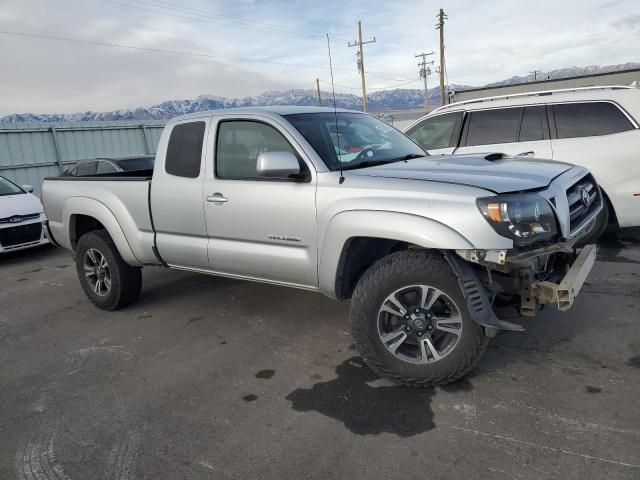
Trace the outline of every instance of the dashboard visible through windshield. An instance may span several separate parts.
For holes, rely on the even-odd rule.
[[[330,170],[362,168],[377,165],[427,156],[427,153],[411,140],[391,126],[382,121],[368,115],[356,113],[332,112],[285,115],[286,119],[300,132],[316,151]]]

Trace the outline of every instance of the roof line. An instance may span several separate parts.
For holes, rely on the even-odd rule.
[[[503,100],[511,98],[529,97],[536,96],[546,96],[561,93],[580,91],[601,90],[609,89],[613,90],[622,89],[633,89],[636,87],[624,85],[612,85],[608,86],[596,86],[578,87],[562,89],[548,90],[535,91],[509,94],[472,99],[448,104],[440,107],[432,111],[431,114],[447,108],[476,103],[480,103],[488,101]]]

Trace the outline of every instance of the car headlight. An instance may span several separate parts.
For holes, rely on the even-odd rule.
[[[477,205],[485,218],[498,234],[513,240],[515,246],[525,246],[536,242],[552,239],[557,232],[555,215],[549,202],[538,194],[508,194],[476,199]]]

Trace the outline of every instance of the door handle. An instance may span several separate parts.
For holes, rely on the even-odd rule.
[[[215,193],[215,194],[207,196],[206,200],[209,202],[218,204],[225,203],[229,200],[220,193]]]
[[[526,151],[528,152],[523,152],[516,155],[517,156],[531,156],[535,155],[535,152],[533,151]]]

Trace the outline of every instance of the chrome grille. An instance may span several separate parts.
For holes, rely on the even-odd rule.
[[[0,224],[13,223],[20,223],[27,220],[38,218],[40,215],[40,213],[31,213],[33,214],[29,214],[19,215],[19,214],[8,217],[0,218]]]
[[[570,219],[570,231],[572,235],[575,232],[591,219],[593,215],[600,207],[602,203],[602,198],[596,183],[591,174],[588,174],[569,188],[567,191],[567,198],[569,207]]]

